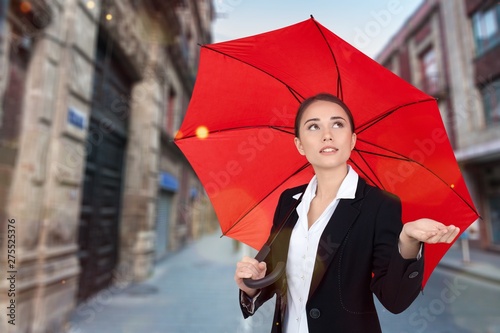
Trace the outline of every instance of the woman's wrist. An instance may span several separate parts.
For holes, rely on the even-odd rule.
[[[404,230],[400,233],[399,240],[400,242],[407,245],[419,245],[420,243],[420,241],[419,240],[407,235],[404,231]]]
[[[406,259],[411,259],[416,258],[419,252],[421,243],[419,240],[407,235],[403,230],[400,234],[399,239],[399,251],[402,257]]]

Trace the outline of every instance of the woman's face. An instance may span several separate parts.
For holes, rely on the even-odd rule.
[[[295,144],[300,154],[305,155],[307,159],[315,169],[330,169],[345,165],[356,142],[356,134],[352,132],[347,115],[343,108],[337,104],[326,101],[315,101],[305,110],[300,121],[299,134],[299,138],[295,137]]]

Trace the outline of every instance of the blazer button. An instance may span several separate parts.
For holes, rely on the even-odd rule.
[[[413,272],[409,274],[409,278],[412,279],[418,276],[419,273],[416,271]]]
[[[312,308],[309,313],[309,314],[312,319],[316,319],[320,317],[321,313],[319,309],[315,308]]]

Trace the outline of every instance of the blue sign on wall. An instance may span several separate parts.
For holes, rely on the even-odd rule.
[[[77,129],[84,130],[86,127],[87,117],[85,113],[79,111],[73,107],[69,107],[68,110],[67,122],[74,127],[79,128]]]
[[[176,177],[166,172],[160,172],[159,184],[161,189],[174,192],[178,191],[179,185],[179,183]]]

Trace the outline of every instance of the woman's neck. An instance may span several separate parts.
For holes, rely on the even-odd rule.
[[[339,189],[348,172],[348,168],[346,163],[346,165],[333,169],[323,170],[315,170],[317,181],[316,197],[319,199],[323,199],[332,200],[336,197]]]

